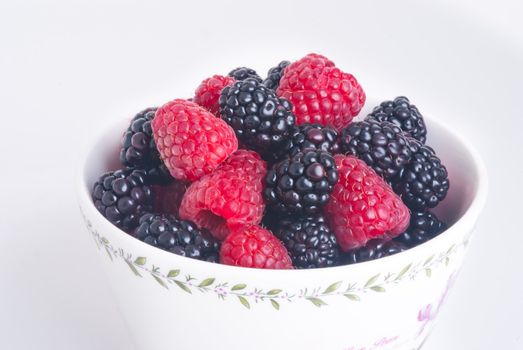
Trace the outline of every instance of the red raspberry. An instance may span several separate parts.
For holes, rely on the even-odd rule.
[[[179,216],[179,210],[181,203],[183,197],[188,185],[183,182],[176,181],[173,183],[165,186],[159,185],[152,185],[154,197],[153,208],[154,212],[158,213],[171,214],[177,217]]]
[[[296,124],[317,123],[325,126],[329,125],[339,129],[349,124],[360,111],[366,99],[365,94],[358,82],[351,74],[343,72],[334,66],[334,63],[323,56],[315,54],[310,54],[286,67],[277,92],[278,95],[289,100],[293,105],[293,111],[296,117]]]
[[[219,102],[218,102],[222,89],[227,86],[231,85],[235,82],[234,78],[227,76],[215,75],[211,77],[204,80],[198,87],[195,92],[194,102],[203,107],[215,115],[219,117]]]
[[[238,143],[233,130],[226,122],[216,117],[202,107],[190,101],[179,99],[175,99],[158,109],[152,123],[154,138],[161,156],[171,175],[176,179],[194,181],[213,171],[238,148]]]
[[[339,173],[339,181],[334,187],[330,200],[325,209],[327,217],[342,250],[346,251],[364,246],[368,240],[377,238],[390,239],[404,232],[409,225],[410,215],[408,208],[404,205],[399,196],[395,194],[386,182],[362,161],[353,156],[335,155],[335,160]]]
[[[246,224],[260,224],[265,206],[262,193],[263,189],[263,181],[266,171],[266,164],[254,151],[240,150],[235,153],[213,173],[203,177],[198,181],[191,184],[183,198],[180,209],[180,218],[194,222],[200,227],[208,229],[215,238],[222,240],[229,234],[230,230]]]
[[[220,252],[220,263],[230,265],[254,268],[271,269],[289,269],[293,268],[291,259],[286,249],[279,239],[274,236],[271,232],[259,226],[250,225],[242,227],[232,232],[225,240],[222,244]]]

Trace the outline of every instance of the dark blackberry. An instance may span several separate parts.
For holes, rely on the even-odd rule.
[[[206,231],[198,229],[196,225],[190,221],[180,220],[169,214],[156,214],[146,213],[139,218],[139,226],[133,231],[133,236],[146,243],[178,255],[211,262],[218,262],[219,243]]]
[[[255,70],[245,67],[238,67],[229,72],[228,75],[232,77],[238,81],[242,81],[250,78],[255,80],[259,83],[263,82],[262,81],[262,78],[257,74]]]
[[[380,175],[388,180],[393,177],[408,164],[412,156],[412,149],[407,139],[400,128],[389,122],[378,122],[374,120],[366,120],[352,123],[342,130],[340,141],[340,150],[345,153],[356,156],[364,161]]]
[[[125,230],[130,230],[137,226],[139,218],[143,213],[152,210],[153,195],[151,187],[146,184],[147,175],[143,170],[128,169],[104,173],[93,186],[92,196],[95,206],[111,223]]]
[[[248,79],[223,88],[219,101],[221,117],[234,129],[238,139],[248,147],[256,151],[265,157],[275,152],[289,136],[289,132],[295,123],[295,118],[292,112],[292,106],[288,101],[282,98],[278,98],[274,92],[253,79]]]
[[[423,243],[433,238],[447,229],[447,225],[438,219],[434,214],[427,211],[422,212],[412,212],[409,227],[406,232],[393,239],[411,248]]]
[[[282,220],[275,231],[275,235],[284,243],[296,268],[313,268],[328,267],[337,265],[339,256],[339,250],[335,236],[328,227],[323,216],[319,216],[299,218],[287,218]]]
[[[338,133],[333,127],[316,124],[302,124],[291,129],[290,136],[283,144],[272,156],[273,159],[280,160],[287,156],[291,155],[309,148],[313,149],[322,150],[334,154],[339,153],[339,146],[337,142]]]
[[[154,140],[152,131],[151,122],[154,117],[157,108],[148,108],[137,114],[131,121],[130,125],[123,136],[122,141],[122,147],[120,151],[120,160],[123,165],[130,168],[134,168],[143,170],[147,173],[150,183],[161,184],[166,184],[172,181],[171,175],[161,159]]]
[[[338,180],[338,172],[333,158],[331,154],[324,151],[307,149],[309,150],[302,151],[273,165],[266,175],[266,187],[264,192],[268,208],[279,215],[293,214],[304,215],[313,215],[320,212],[322,208],[327,202],[334,186]]]
[[[375,107],[371,113],[365,119],[373,119],[381,122],[386,121],[390,122],[399,127],[408,135],[424,144],[426,140],[427,131],[423,117],[415,105],[411,105],[407,97],[400,96],[391,101],[382,102],[379,106]]]
[[[392,240],[387,241],[376,239],[368,242],[365,246],[355,250],[344,253],[341,258],[343,264],[350,264],[373,260],[392,255],[399,253],[408,249],[403,243]]]
[[[284,70],[291,62],[285,60],[280,62],[277,66],[270,68],[268,72],[267,77],[263,82],[263,83],[266,87],[270,89],[275,90],[278,88],[280,81],[284,73]]]
[[[409,142],[418,146],[417,150],[413,155],[408,165],[401,169],[396,177],[392,180],[392,186],[395,192],[400,195],[405,204],[412,210],[422,211],[428,208],[433,208],[446,197],[449,187],[448,173],[446,169],[431,147],[421,144],[418,140],[410,139]]]

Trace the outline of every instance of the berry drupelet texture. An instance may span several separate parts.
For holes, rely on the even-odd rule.
[[[145,212],[152,210],[153,197],[151,187],[146,184],[147,176],[145,171],[129,169],[108,172],[101,176],[93,186],[92,197],[96,208],[113,224],[127,231],[133,229],[138,223],[139,217]]]
[[[225,76],[215,75],[211,77],[206,79],[199,85],[195,91],[195,95],[193,101],[194,102],[203,107],[212,113],[219,118],[219,99],[221,92],[224,87],[231,85],[236,81],[233,77]]]
[[[279,87],[280,81],[284,73],[285,68],[289,65],[291,65],[289,61],[284,60],[280,62],[277,66],[270,68],[268,72],[267,77],[263,82],[264,85],[270,89],[275,90]]]
[[[419,245],[435,237],[447,229],[447,225],[445,223],[438,219],[436,215],[428,211],[416,212],[411,213],[411,218],[409,227],[406,232],[400,235],[393,240],[400,242],[410,248]]]
[[[168,170],[161,159],[154,140],[151,122],[155,116],[156,108],[147,108],[136,115],[132,120],[122,139],[122,147],[120,151],[120,161],[126,167],[144,170],[147,174],[149,183],[166,184],[172,181],[171,177]]]
[[[256,151],[264,157],[276,151],[289,136],[289,132],[295,123],[295,118],[291,111],[292,107],[288,101],[277,97],[274,92],[252,78],[236,83],[223,89],[219,100],[221,116],[234,130],[239,140],[243,142],[246,146]]]
[[[383,240],[373,240],[368,242],[365,246],[355,250],[353,250],[343,254],[341,259],[343,264],[350,264],[373,260],[392,255],[399,253],[408,249],[408,247],[403,243],[392,240],[387,241]]]
[[[392,101],[384,101],[371,112],[365,119],[373,119],[380,122],[387,121],[401,128],[403,132],[424,144],[426,140],[427,130],[423,117],[415,105],[410,104],[410,102],[408,98],[401,96],[396,98]]]
[[[384,178],[388,180],[398,174],[410,161],[412,157],[412,148],[408,140],[399,127],[389,122],[378,122],[374,120],[368,120],[366,121],[355,122],[342,130],[339,142],[341,151],[346,154],[355,156],[362,160]]]
[[[265,179],[266,183],[266,188],[264,192],[268,207],[274,212],[284,215],[288,214],[309,215],[319,213],[323,207],[329,200],[329,195],[332,191],[333,187],[338,182],[338,170],[331,154],[320,150],[308,149],[274,164],[268,172]]]
[[[228,76],[233,78],[238,81],[242,81],[248,79],[253,79],[260,83],[262,82],[262,78],[258,75],[256,71],[250,68],[244,67],[239,67],[234,69],[228,73]]]
[[[392,185],[396,193],[400,195],[402,199],[409,208],[413,210],[422,211],[426,209],[436,207],[447,195],[449,188],[449,182],[447,169],[441,162],[439,158],[431,147],[421,144],[418,140],[410,139],[409,142],[414,145],[417,144],[417,150],[413,155],[409,163],[399,171],[397,176],[392,181]]]
[[[298,268],[317,268],[334,266],[338,264],[339,250],[334,233],[328,227],[322,215],[300,218],[286,218],[281,221],[275,231],[275,235],[282,241],[287,249],[295,267]]]
[[[189,221],[179,220],[172,215],[166,214],[156,214],[146,213],[139,218],[139,226],[134,230],[133,235],[140,240],[151,245],[181,256],[212,262],[217,262],[219,253],[219,242],[212,238],[208,232],[198,229],[196,225]]]

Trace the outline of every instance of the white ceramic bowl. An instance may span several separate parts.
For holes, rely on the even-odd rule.
[[[438,208],[437,213],[452,225],[447,231],[429,242],[391,257],[353,265],[311,270],[265,270],[241,268],[203,262],[175,255],[150,246],[132,237],[110,224],[95,208],[90,197],[90,190],[96,178],[106,170],[118,168],[117,154],[121,135],[128,121],[124,120],[106,131],[93,142],[82,166],[78,184],[79,204],[88,229],[100,253],[117,303],[139,349],[149,350],[196,349],[262,350],[319,349],[326,350],[419,349],[429,333],[438,312],[459,271],[477,220],[486,198],[486,173],[479,157],[459,136],[434,120],[428,119],[429,142],[437,151],[449,170],[451,187],[448,197]]]

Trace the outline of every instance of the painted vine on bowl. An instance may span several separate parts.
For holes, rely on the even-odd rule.
[[[149,274],[161,287],[168,289],[174,287],[188,294],[195,292],[208,293],[213,293],[223,300],[231,297],[236,298],[245,308],[250,309],[253,303],[269,302],[275,310],[279,310],[282,302],[291,302],[301,300],[305,300],[317,307],[328,306],[327,300],[331,297],[338,296],[343,297],[350,301],[357,302],[367,293],[385,293],[387,289],[404,280],[414,280],[421,275],[430,278],[434,269],[442,264],[448,265],[451,257],[461,246],[468,244],[468,240],[458,245],[454,244],[445,251],[438,254],[434,254],[424,260],[407,264],[401,270],[384,274],[379,273],[359,283],[352,283],[344,281],[337,281],[327,286],[312,288],[304,288],[296,292],[289,292],[279,288],[266,290],[241,283],[231,283],[224,281],[219,281],[213,277],[200,278],[186,274],[178,268],[166,269],[161,269],[157,266],[150,264],[148,258],[144,256],[134,256],[120,248],[114,247],[107,238],[99,234],[90,221],[82,212],[83,218],[99,250],[104,250],[111,261],[122,260],[129,268],[135,276],[142,277]]]

